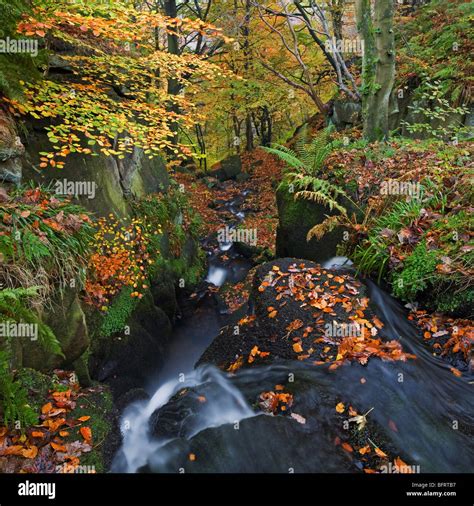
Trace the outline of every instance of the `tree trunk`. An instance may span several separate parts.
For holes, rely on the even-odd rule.
[[[168,33],[167,38],[167,47],[168,53],[175,55],[179,55],[180,53],[178,36],[176,34]],[[177,18],[177,9],[176,0],[164,0],[164,7],[165,15],[173,18]],[[177,96],[181,90],[181,86],[177,79],[172,78],[168,78],[168,94],[172,96]],[[179,125],[175,122],[170,123],[171,137],[173,145],[177,145],[178,141],[178,131]],[[168,109],[170,112],[179,113],[179,106],[174,102],[170,102]],[[170,158],[176,158],[172,149],[167,151]]]
[[[393,25],[394,9],[393,0],[375,0],[374,5],[374,12],[372,16],[371,0],[357,0],[356,4],[357,22],[359,32],[364,42],[364,50],[362,80],[362,86],[364,129],[364,137],[370,141],[386,139],[389,134],[389,110],[390,96],[392,92],[395,78],[395,45]]]

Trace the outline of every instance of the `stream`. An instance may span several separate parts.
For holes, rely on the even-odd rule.
[[[474,399],[469,381],[454,376],[445,363],[431,354],[406,316],[406,309],[371,280],[362,280],[367,286],[378,317],[384,322],[383,337],[400,340],[404,351],[415,354],[417,358],[406,362],[385,362],[375,357],[365,367],[356,362],[331,372],[327,366],[316,366],[296,360],[238,370],[235,374],[226,373],[210,365],[194,366],[229,317],[209,295],[203,295],[193,314],[176,326],[164,367],[149,384],[150,400],[135,402],[126,408],[121,421],[123,444],[112,465],[112,472],[169,472],[361,472],[362,464],[355,455],[349,455],[334,444],[334,437],[344,438],[346,430],[335,416],[335,399],[342,399],[363,414],[373,408],[369,417],[380,429],[379,439],[395,448],[407,463],[416,466],[415,472],[471,472],[474,462],[473,428]],[[243,281],[252,265],[236,252],[233,244],[214,245],[206,239],[209,261],[206,281],[218,287]],[[305,423],[299,423],[294,418],[264,414],[251,402],[261,392],[292,380],[295,399],[294,412],[304,413]],[[236,227],[244,217],[241,207],[245,196],[217,204],[234,217],[227,225]],[[176,394],[184,388],[189,389],[195,399],[206,399],[197,408],[191,408]],[[351,263],[342,257],[334,257],[322,265],[329,269],[351,268]],[[156,415],[163,430],[156,431]],[[189,455],[195,455],[195,461],[190,462]]]

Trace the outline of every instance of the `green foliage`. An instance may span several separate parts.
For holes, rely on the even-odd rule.
[[[417,294],[421,293],[431,284],[435,277],[435,273],[437,262],[437,255],[435,251],[427,251],[426,242],[422,241],[416,247],[404,263],[403,268],[400,272],[394,273],[392,281],[393,291],[396,296],[404,300],[415,300]]]
[[[118,296],[114,298],[105,315],[100,328],[100,335],[106,337],[110,336],[118,332],[123,332],[128,320],[137,306],[140,299],[131,296],[133,289],[132,287],[126,286],[121,291]]]
[[[0,252],[3,258],[0,268],[0,277],[4,285],[11,287],[41,285],[40,292],[44,302],[47,302],[53,291],[59,286],[69,285],[73,279],[79,287],[84,282],[84,272],[93,232],[90,219],[83,208],[44,189],[39,188],[19,188],[11,191],[8,200],[0,204],[0,213],[7,217],[0,226],[2,233],[0,240]]]
[[[29,54],[0,54],[0,93],[12,99],[22,99],[23,96],[20,81],[32,81],[37,79],[40,75],[36,68],[34,60]],[[11,39],[17,37],[16,30],[16,25],[21,18],[22,14],[30,10],[30,3],[24,0],[0,0],[0,18],[2,22],[0,26],[0,38],[5,40],[8,36]]]
[[[7,352],[0,350],[0,413],[2,420],[2,424],[6,426],[19,422],[22,430],[29,426],[38,423],[38,419],[35,413],[28,403],[27,392],[23,385],[19,382],[15,381],[10,371],[9,356]]]
[[[399,59],[398,66],[400,79],[402,83],[415,75],[420,77],[420,68],[430,79],[440,80],[442,90],[446,98],[453,102],[458,99],[462,92],[471,85],[472,73],[471,63],[472,41],[474,34],[472,19],[474,12],[474,3],[463,0],[431,0],[417,10],[413,20],[403,25],[399,24],[398,39],[397,43]]]
[[[38,332],[38,340],[44,349],[52,354],[64,356],[59,342],[50,328],[42,322],[38,315],[33,310],[28,307],[26,301],[30,298],[38,297],[38,287],[6,289],[0,291],[0,323],[5,324],[20,324],[22,323],[35,325]],[[9,349],[11,337],[6,339],[6,344]]]
[[[302,199],[324,205],[331,211],[337,211],[339,216],[328,216],[324,222],[313,227],[307,234],[308,241],[313,237],[320,239],[327,233],[333,230],[337,226],[349,222],[348,213],[346,206],[341,201],[358,207],[341,187],[322,177],[325,162],[331,153],[340,143],[330,141],[329,136],[332,129],[326,129],[307,143],[305,132],[295,145],[295,150],[282,146],[275,146],[271,148],[264,148],[270,153],[280,158],[288,166],[279,188],[295,194],[295,199]]]
[[[418,88],[419,102],[415,105],[409,107],[417,115],[421,116],[421,121],[413,123],[402,121],[401,124],[405,126],[408,131],[412,133],[421,133],[441,140],[446,139],[454,140],[459,138],[465,134],[469,134],[469,129],[463,125],[462,120],[455,120],[456,116],[462,117],[470,110],[465,107],[454,107],[450,103],[443,95],[442,85],[440,81],[431,82],[427,80]]]

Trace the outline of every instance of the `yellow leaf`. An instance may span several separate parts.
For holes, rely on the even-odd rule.
[[[339,402],[336,406],[336,411],[339,413],[343,413],[345,411],[345,407],[343,403],[341,402]]]
[[[300,343],[294,343],[293,345],[293,349],[296,353],[300,353],[303,352],[303,349]]]

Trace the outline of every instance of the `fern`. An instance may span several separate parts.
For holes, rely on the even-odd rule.
[[[316,225],[311,229],[307,232],[307,239],[308,243],[314,236],[318,241],[325,235],[333,230],[338,226],[342,224],[340,216],[326,216],[326,219],[321,223]]]
[[[8,426],[13,423],[19,422],[22,430],[27,427],[38,423],[38,419],[33,410],[28,404],[27,391],[20,382],[14,380],[10,371],[9,356],[7,352],[0,350],[0,412],[4,425]]]
[[[36,325],[38,330],[38,341],[45,350],[53,354],[64,357],[60,344],[53,332],[47,325],[43,323],[36,313],[31,309],[26,306],[25,300],[31,298],[38,296],[38,287],[31,287],[25,288],[5,289],[0,291],[0,322],[5,323],[24,323]]]

